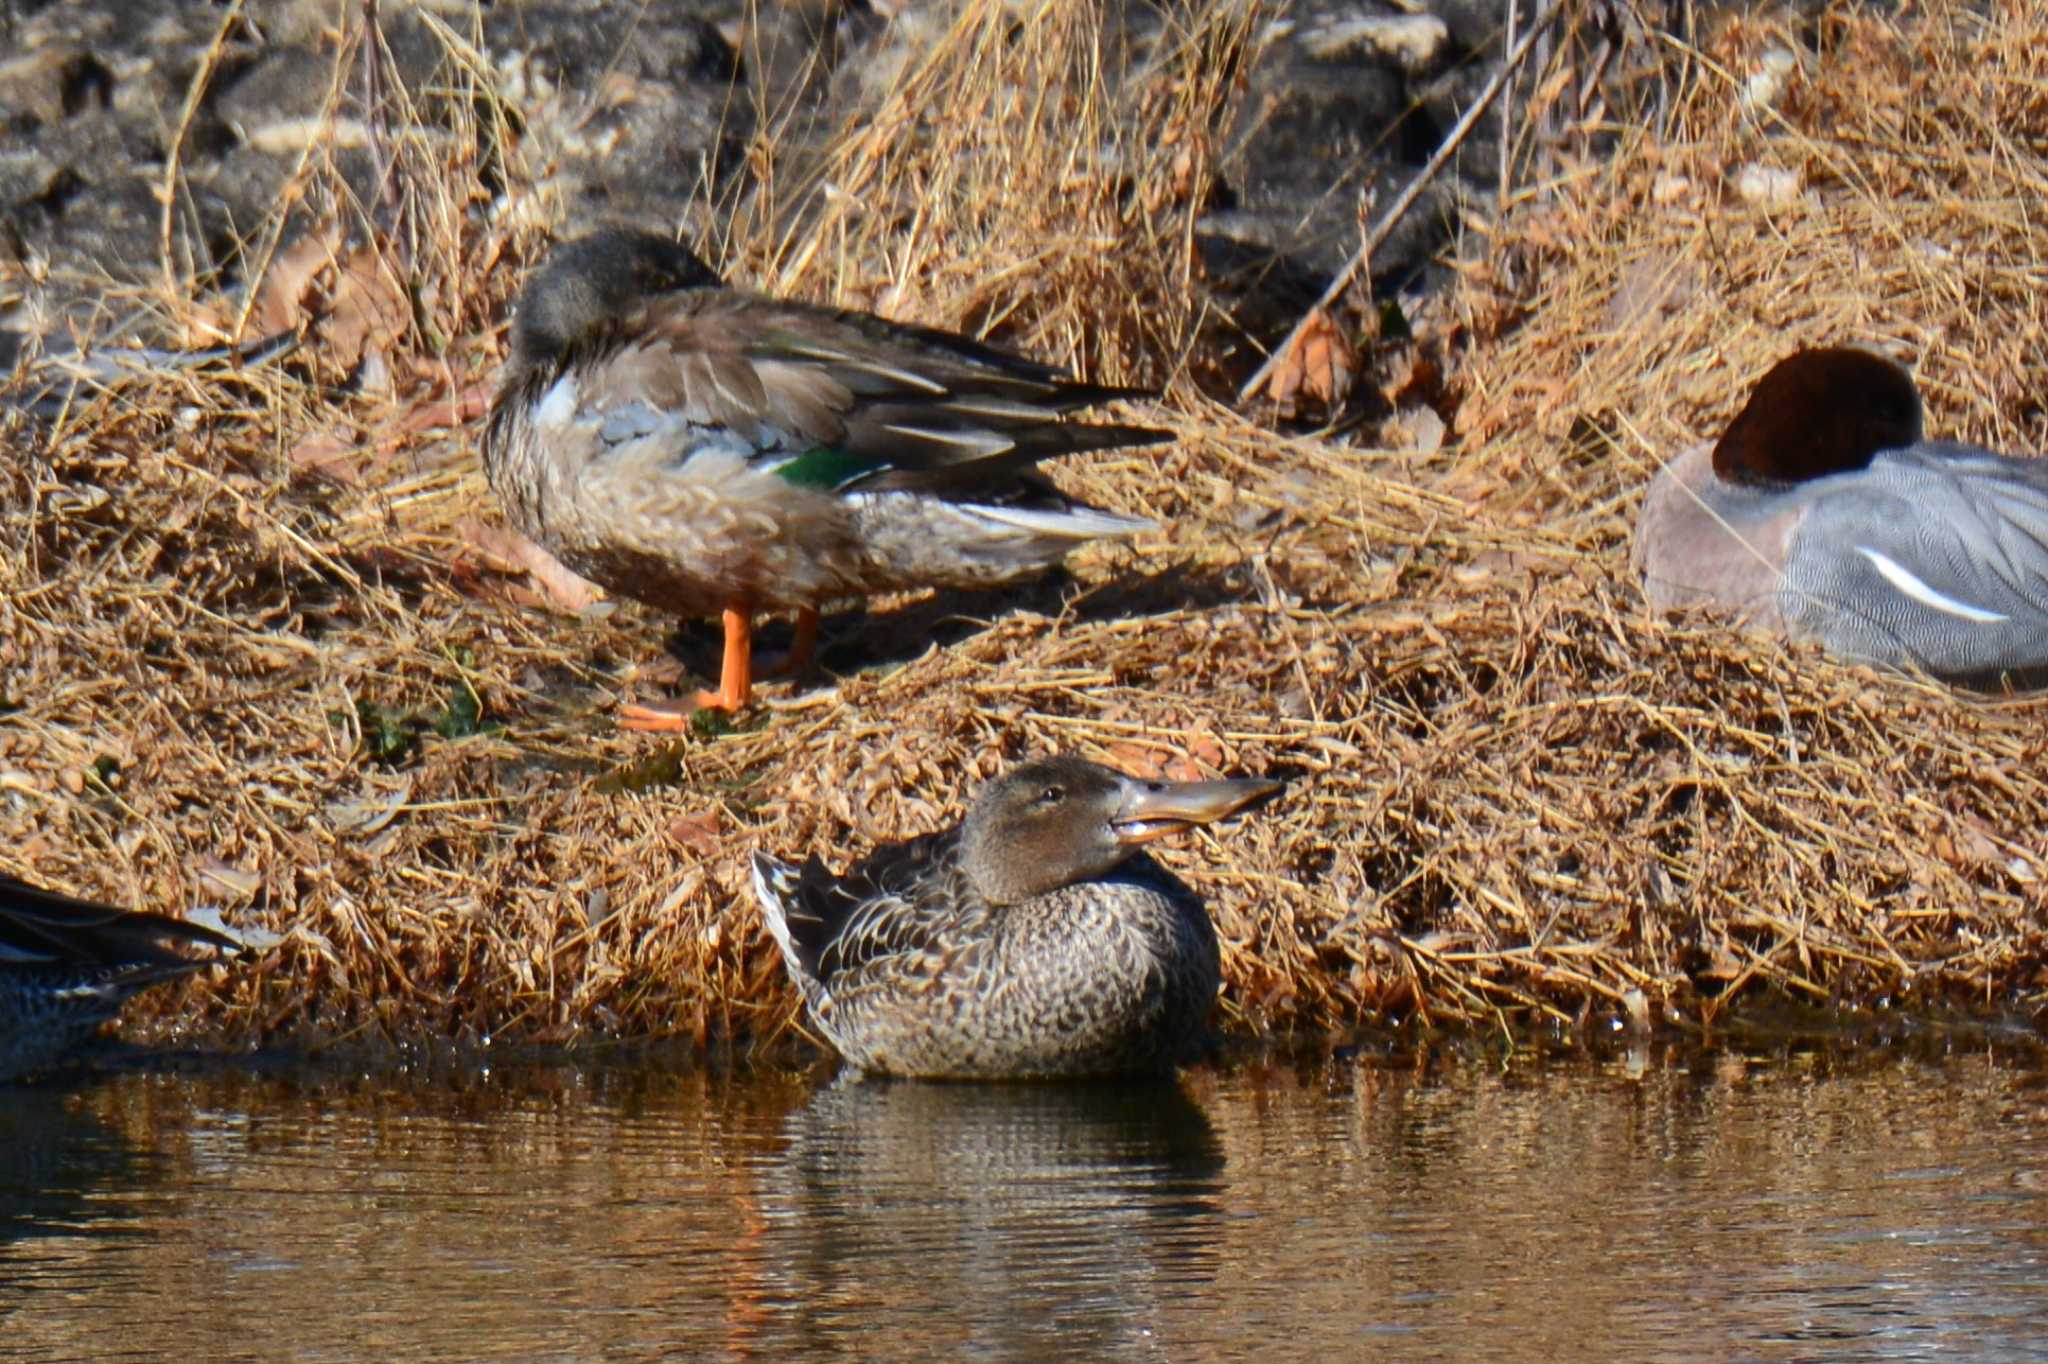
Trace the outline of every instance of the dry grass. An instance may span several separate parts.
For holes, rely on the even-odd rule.
[[[2048,4],[1976,12],[1945,4],[1901,20],[1833,13],[1775,108],[1744,112],[1739,89],[1783,32],[1741,20],[1698,52],[1658,46],[1663,117],[1627,117],[1610,159],[1547,152],[1543,185],[1500,222],[1461,294],[1453,445],[1428,458],[1274,434],[1199,396],[1183,377],[1147,419],[1179,429],[1175,447],[1077,461],[1061,478],[1100,503],[1162,516],[1172,532],[1079,556],[1070,581],[986,599],[885,602],[840,635],[837,685],[786,692],[749,731],[662,746],[611,730],[608,707],[661,652],[668,623],[630,606],[593,623],[546,612],[466,545],[461,524],[486,503],[469,429],[421,434],[400,413],[488,373],[511,269],[532,243],[462,225],[436,257],[478,272],[449,316],[468,328],[401,372],[394,399],[330,399],[292,381],[171,380],[73,414],[46,447],[0,467],[0,726],[0,838],[6,870],[139,904],[217,900],[286,936],[258,965],[163,1000],[194,1028],[226,1039],[771,1035],[794,1007],[746,889],[748,853],[847,855],[951,820],[974,783],[1021,754],[1062,749],[1126,766],[1285,775],[1291,792],[1235,829],[1165,855],[1208,895],[1226,943],[1226,1020],[1237,1029],[1320,1029],[1397,1016],[1487,1026],[1639,1016],[1697,1021],[1751,998],[2033,1011],[2041,1002],[2048,812],[2041,702],[1971,699],[1708,625],[1650,622],[1626,576],[1626,527],[1656,461],[1726,418],[1767,363],[1800,341],[1894,340],[1914,355],[1937,433],[2040,449],[2043,303],[2038,255]],[[738,276],[938,323],[981,325],[1105,377],[1182,375],[1203,332],[1186,237],[1231,59],[1257,15],[1197,6],[1179,61],[1127,91],[1089,75],[1090,5],[1051,3],[1015,31],[969,14],[908,70],[879,116],[799,172],[767,142],[754,151],[774,193],[734,217],[722,250]],[[377,452],[355,486],[308,480],[286,458],[306,433],[339,428]],[[1759,208],[1733,189],[1752,159],[1801,176],[1795,201]]]

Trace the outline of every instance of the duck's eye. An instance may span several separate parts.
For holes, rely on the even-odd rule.
[[[1039,799],[1042,804],[1056,804],[1063,800],[1065,795],[1063,788],[1057,785],[1048,785],[1042,789]]]

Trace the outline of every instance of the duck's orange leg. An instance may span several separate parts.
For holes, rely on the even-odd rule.
[[[735,713],[745,708],[751,701],[752,666],[751,609],[743,602],[726,606],[722,614],[725,636],[720,683],[716,691],[698,691],[691,706],[674,703],[633,703],[620,707],[618,718],[621,728],[650,731],[675,731],[688,727],[690,711],[701,707]]]
[[[752,660],[751,610],[744,602],[727,606],[723,612],[725,639],[720,684],[717,691],[698,691],[697,701],[700,706],[735,713],[745,708],[751,701]]]
[[[820,620],[819,611],[813,606],[800,606],[796,612],[793,638],[789,648],[771,662],[765,661],[759,673],[763,676],[796,676],[811,667],[815,660]]]

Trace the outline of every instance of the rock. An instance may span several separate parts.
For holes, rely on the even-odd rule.
[[[1761,55],[1759,69],[1746,80],[1742,89],[1741,101],[1745,108],[1753,110],[1770,107],[1775,104],[1798,66],[1796,54],[1781,46],[1774,46]]]
[[[1740,168],[1735,178],[1735,190],[1745,202],[1762,207],[1781,207],[1798,200],[1802,191],[1801,178],[1797,172],[1786,168],[1765,165],[1759,162],[1748,162]]]
[[[57,43],[0,63],[0,117],[12,133],[32,133],[42,126],[57,123],[93,108],[104,109],[110,106],[115,82],[113,73],[92,55],[70,44]]]
[[[323,114],[335,76],[333,54],[300,47],[282,47],[263,52],[233,81],[210,101],[214,112],[242,142],[258,141],[267,129],[284,122],[317,123]]]
[[[500,232],[526,223],[566,234],[620,219],[703,236],[707,217],[743,198],[748,145],[769,119],[780,142],[776,189],[781,193],[840,120],[877,106],[958,18],[957,7],[921,0],[682,0],[657,6],[602,0],[379,0],[392,83],[407,95],[401,131],[420,137],[429,157],[474,131],[460,208]],[[383,124],[364,107],[360,60],[335,70],[363,10],[358,0],[254,0],[223,33],[225,6],[206,0],[0,0],[0,305],[21,295],[26,276],[50,325],[99,310],[105,278],[152,283],[162,273],[163,186],[175,179],[170,267],[237,283],[239,243],[262,239],[295,168],[338,169],[344,186],[305,185],[293,213],[328,217],[329,199],[375,206]],[[1500,0],[1277,0],[1242,70],[1243,94],[1221,136],[1212,181],[1189,189],[1205,206],[1196,231],[1204,284],[1242,330],[1248,355],[1299,317],[1474,98],[1500,48]],[[1497,144],[1490,119],[1373,254],[1370,285],[1381,298],[1438,276],[1453,217],[1496,178]],[[1101,0],[1101,75],[1113,88],[1153,59],[1182,60],[1175,8],[1148,0]],[[1076,151],[1076,166],[1118,175],[1111,139]],[[176,148],[189,92],[200,72],[210,76]],[[1005,13],[1020,26],[1036,11],[1014,0]],[[1341,319],[1369,338],[1372,318]],[[436,25],[459,35],[449,53]]]
[[[1449,27],[1440,19],[1427,14],[1359,16],[1335,22],[1304,35],[1303,46],[1311,55],[1323,60],[1355,54],[1376,55],[1393,59],[1403,70],[1413,73],[1432,69],[1443,54],[1449,37]]]
[[[1291,41],[1259,57],[1218,167],[1229,189],[1222,206],[1199,225],[1202,231],[1228,236],[1288,258],[1325,277],[1342,265],[1357,245],[1360,196],[1378,168],[1388,165],[1387,144],[1400,145],[1399,128],[1406,111],[1401,74],[1370,63],[1321,62]]]
[[[1357,250],[1367,229],[1435,151],[1451,121],[1428,96],[1445,82],[1428,83],[1428,76],[1456,54],[1451,27],[1430,14],[1389,14],[1372,0],[1297,0],[1269,28],[1248,73],[1246,93],[1227,135],[1219,167],[1224,184],[1215,207],[1198,221],[1199,242],[1217,300],[1254,338],[1277,340],[1268,327],[1289,325]],[[1375,291],[1389,294],[1417,277],[1448,241],[1451,215],[1468,189],[1447,174],[1426,189],[1373,255],[1369,270]]]
[[[534,186],[532,200],[507,206],[510,214],[578,232],[601,221],[627,220],[668,227],[693,219],[744,160],[744,145],[755,124],[753,104],[739,85],[741,58],[709,19],[679,6],[629,7],[587,1],[522,7],[516,17],[494,11],[485,26],[504,96],[515,104],[526,127],[511,150],[520,179]]]

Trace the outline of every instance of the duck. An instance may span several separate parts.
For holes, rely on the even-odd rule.
[[[657,234],[614,226],[560,245],[525,282],[517,304],[506,360],[479,447],[487,480],[517,528],[578,574],[607,590],[685,618],[721,617],[725,637],[719,685],[684,703],[632,704],[619,712],[627,729],[681,729],[697,706],[732,713],[750,704],[754,677],[752,626],[756,611],[793,611],[797,633],[786,667],[806,667],[815,651],[819,611],[825,604],[903,589],[993,587],[1048,568],[1081,542],[1153,530],[1152,520],[1104,511],[1061,493],[1037,467],[1058,456],[1168,441],[1164,429],[1067,421],[1068,414],[1106,402],[1154,397],[1152,391],[1077,382],[1060,370],[951,332],[731,288],[688,248]]]
[[[2048,461],[2009,457],[1968,444],[1923,440],[1921,400],[1910,373],[1886,356],[1852,346],[1802,349],[1772,366],[1715,444],[1696,446],[1665,465],[1648,490],[1635,527],[1630,560],[1653,611],[1705,607],[1790,637],[1815,640],[1832,655],[1975,687],[2037,686],[2048,679]]]
[[[767,928],[814,1027],[851,1065],[871,1074],[943,1080],[998,1080],[1162,1074],[1202,1054],[1220,982],[1219,942],[1200,897],[1141,849],[1158,838],[1222,819],[1283,789],[1265,778],[1166,783],[1138,779],[1083,759],[1060,755],[1018,764],[981,791],[960,823],[946,830],[882,847],[836,876],[814,855],[799,867],[756,852],[751,879]]]
[[[159,914],[125,910],[61,894],[0,874],[0,1083],[25,1077],[58,1067],[132,996],[148,988],[225,961],[244,952],[245,944],[215,929]]]

